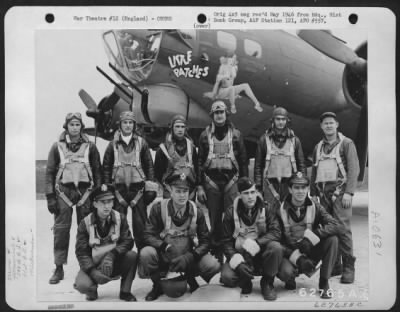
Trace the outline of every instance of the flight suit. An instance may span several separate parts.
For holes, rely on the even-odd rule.
[[[130,290],[136,272],[137,262],[137,256],[136,252],[131,250],[133,248],[134,242],[127,223],[125,216],[114,210],[112,210],[108,220],[103,229],[98,219],[96,212],[92,213],[84,218],[81,222],[78,228],[76,247],[76,255],[79,263],[80,269],[75,279],[74,288],[84,294],[90,294],[97,293],[98,284],[92,272],[93,269],[101,270],[99,266],[106,255],[111,252],[114,256],[114,260],[113,271],[109,277],[111,281],[121,275],[121,289]]]
[[[160,144],[160,148],[156,151],[154,166],[155,177],[160,184],[164,185],[164,198],[170,198],[168,188],[165,184],[165,179],[170,176],[177,173],[185,173],[185,175],[190,177],[192,181],[197,181],[197,165],[198,167],[197,158],[197,152],[193,143],[189,138],[185,137],[181,140],[178,140],[169,132],[166,137],[165,142]]]
[[[232,205],[227,211],[224,216],[223,223],[223,237],[222,235],[223,248],[227,261],[222,267],[221,274],[221,282],[228,287],[234,287],[239,286],[242,288],[246,287],[247,280],[241,276],[231,266],[229,262],[235,254],[239,253],[243,256],[247,264],[253,268],[253,275],[261,275],[266,279],[271,279],[277,274],[283,257],[283,248],[280,244],[281,232],[279,224],[275,213],[271,208],[266,206],[261,197],[258,197],[254,206],[250,211],[250,217],[239,196],[237,197]],[[251,260],[243,247],[247,238],[253,240],[258,244],[260,248],[259,252],[255,255],[250,255]]]
[[[222,233],[222,216],[226,209],[231,205],[238,194],[237,184],[238,177],[248,176],[248,164],[247,155],[242,135],[228,120],[223,127],[216,127],[213,123],[202,132],[199,139],[199,154],[198,156],[199,178],[207,196],[207,201],[206,205],[209,211],[211,230],[211,245],[215,253],[221,253],[220,248],[221,244],[220,240]]]
[[[71,225],[72,221],[73,205],[75,208],[78,225],[84,217],[90,213],[91,205],[89,195],[93,187],[100,185],[101,181],[101,166],[99,153],[94,143],[90,142],[86,135],[82,135],[77,143],[70,142],[67,132],[63,132],[60,136],[59,141],[52,145],[49,153],[46,171],[46,198],[56,198],[57,204],[57,211],[54,215],[54,224],[53,228],[54,238],[54,263],[57,265],[62,265],[67,263]]]
[[[109,144],[105,152],[103,160],[103,179],[104,183],[111,183],[116,187],[114,209],[127,215],[128,206],[133,206],[144,202],[139,200],[143,194],[145,180],[154,180],[154,176],[153,163],[149,148],[145,140],[141,137],[134,133],[128,145],[124,142],[119,131],[116,131],[114,138]],[[146,210],[146,207],[142,207],[138,210]]]
[[[342,204],[342,200],[344,192],[353,195],[356,189],[359,170],[359,163],[356,149],[352,140],[338,133],[337,140],[331,144],[323,138],[316,146],[313,153],[313,163],[310,194],[313,196],[319,196],[321,203],[327,210],[343,227],[343,232],[338,236],[339,240],[339,251],[342,256],[344,266],[350,262],[353,270],[354,266],[353,245],[351,226],[352,207],[345,209]]]
[[[169,270],[169,265],[171,260],[180,255],[191,254],[194,260],[193,264],[187,269],[186,274],[191,277],[199,275],[208,283],[213,276],[219,272],[220,266],[217,260],[208,253],[209,247],[209,234],[203,213],[196,206],[194,202],[188,201],[183,216],[176,216],[174,209],[173,204],[171,199],[165,199],[153,205],[149,216],[149,220],[146,226],[144,237],[147,246],[143,248],[140,254],[139,275],[142,278],[151,278],[156,285],[159,281],[161,275]],[[168,254],[161,251],[168,243],[172,246],[169,250]]]
[[[322,206],[308,198],[306,198],[303,206],[297,210],[291,202],[291,195],[288,195],[277,211],[278,217],[282,232],[282,244],[285,248],[285,257],[282,262],[278,275],[280,279],[286,282],[296,276],[298,271],[296,268],[296,260],[293,261],[294,251],[299,248],[299,242],[304,236],[307,228],[320,238],[319,243],[314,245],[309,254],[304,255],[313,260],[315,265],[319,260],[323,260],[320,270],[320,279],[329,280],[336,259],[338,248],[338,240],[337,236],[340,232],[342,228],[338,223]]]
[[[294,135],[293,131],[287,127],[285,135],[277,135],[273,127],[260,137],[257,146],[254,167],[254,178],[258,189],[263,191],[264,200],[278,210],[280,204],[288,194],[288,181],[292,174],[299,171],[305,174],[306,169],[304,159],[301,143],[298,137]]]

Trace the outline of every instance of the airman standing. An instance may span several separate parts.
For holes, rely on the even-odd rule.
[[[143,237],[143,227],[138,227],[134,224],[145,224],[146,210],[146,205],[142,199],[146,180],[154,181],[154,177],[153,162],[149,148],[144,138],[137,134],[135,130],[136,124],[133,112],[129,111],[120,113],[119,128],[115,133],[114,138],[109,144],[104,154],[103,165],[103,181],[108,184],[112,183],[115,187],[115,198],[114,209],[126,215],[128,211],[129,206],[132,210],[132,215],[133,233],[138,247],[143,245],[142,239]]]
[[[343,227],[343,232],[338,236],[339,240],[339,254],[342,258],[343,268],[340,268],[340,259],[338,259],[333,275],[341,275],[341,283],[354,283],[355,267],[354,269],[355,258],[353,254],[353,244],[351,227],[352,207],[352,200],[357,184],[357,179],[359,172],[359,163],[356,149],[353,141],[337,131],[339,124],[335,113],[331,112],[326,112],[321,115],[320,120],[321,128],[324,134],[323,138],[316,146],[313,153],[313,164],[311,180],[311,195],[316,201],[319,197],[321,203],[327,210]]]
[[[213,252],[222,264],[223,258],[221,245],[222,225],[222,216],[226,209],[231,205],[238,194],[237,187],[237,181],[239,177],[248,176],[248,162],[246,150],[241,132],[227,119],[227,108],[223,101],[217,101],[212,104],[210,112],[212,120],[211,124],[201,133],[199,140],[199,153],[198,158],[200,183],[197,192],[197,197],[200,202],[206,203],[210,215],[212,254]]]
[[[266,131],[260,138],[258,142],[255,158],[254,173],[254,178],[258,189],[263,192],[264,200],[272,205],[277,209],[281,203],[288,194],[288,187],[287,183],[292,174],[298,172],[305,173],[305,166],[302,148],[300,140],[288,126],[289,119],[287,110],[281,107],[278,107],[273,110],[271,121],[271,128]]]
[[[68,113],[63,126],[65,130],[60,136],[58,142],[54,143],[49,152],[46,173],[46,194],[48,206],[48,210],[54,215],[54,224],[53,228],[54,238],[54,261],[56,268],[49,281],[50,284],[56,284],[64,278],[64,274],[63,265],[67,263],[73,207],[75,207],[78,225],[84,217],[90,213],[91,204],[89,196],[93,187],[95,187],[101,184],[101,165],[99,153],[94,143],[90,142],[87,136],[83,132],[84,126],[81,113]]]

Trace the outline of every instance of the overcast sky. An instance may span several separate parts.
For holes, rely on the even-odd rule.
[[[112,92],[113,86],[96,71],[96,64],[113,77],[112,71],[108,66],[108,60],[103,45],[101,31],[75,30],[41,30],[36,33],[36,131],[36,159],[47,159],[48,152],[52,143],[56,141],[61,132],[65,116],[69,112],[79,112],[83,114],[84,122],[87,127],[94,127],[94,121],[85,115],[86,108],[78,96],[79,89],[85,89],[97,103],[105,96]],[[337,30],[332,33],[346,41],[350,47],[354,48],[366,39],[366,35],[359,32],[352,32],[348,30]],[[97,145],[102,156],[108,142],[98,138]]]

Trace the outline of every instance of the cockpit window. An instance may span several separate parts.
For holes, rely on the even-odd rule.
[[[109,59],[119,65],[121,71],[125,73],[129,78],[135,81],[140,81],[148,77],[157,58],[161,42],[162,31],[134,30],[129,30],[119,30],[104,32],[103,37]]]
[[[217,43],[220,47],[225,49],[229,51],[235,51],[237,46],[237,41],[235,36],[229,33],[222,31],[218,31],[217,34]]]
[[[122,64],[122,60],[121,56],[119,52],[118,44],[115,37],[113,32],[111,31],[110,31],[103,34],[103,38],[105,45],[107,54],[109,58],[110,59],[111,59],[117,64],[121,66]]]
[[[257,42],[252,40],[246,39],[244,39],[244,50],[247,55],[257,58],[261,58],[262,54],[262,50],[261,45]]]

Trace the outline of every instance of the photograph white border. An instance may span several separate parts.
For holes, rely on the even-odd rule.
[[[5,16],[5,118],[6,138],[5,142],[6,248],[10,246],[12,236],[21,236],[30,238],[35,231],[35,205],[36,199],[35,182],[35,130],[37,126],[35,122],[35,31],[39,29],[105,29],[128,28],[187,29],[196,26],[197,14],[203,13],[210,17],[217,9],[212,7],[165,7],[161,8],[163,16],[173,16],[172,21],[164,22],[151,21],[130,23],[96,22],[75,21],[73,16],[99,16],[124,15],[133,7],[12,7]],[[396,297],[396,111],[395,84],[395,15],[387,8],[317,8],[290,8],[296,10],[316,11],[326,14],[333,10],[341,12],[343,17],[338,19],[328,19],[323,28],[329,29],[350,27],[347,18],[352,12],[359,16],[357,27],[366,28],[368,35],[368,64],[369,164],[369,201],[370,273],[369,300],[358,308],[363,309],[388,309],[394,304]],[[36,301],[36,275],[33,264],[32,273],[23,279],[6,281],[6,302],[15,309],[48,309],[49,303]],[[189,304],[157,302],[149,304],[138,302],[134,309],[220,309],[222,305],[226,309],[265,309],[266,305],[261,302],[234,302],[227,304],[218,302],[198,303],[194,307]],[[237,28],[266,29],[288,28],[297,29],[300,25],[255,23],[241,26],[234,24],[211,24],[211,29]],[[275,302],[267,307],[273,309],[312,309],[314,305],[309,302],[299,302],[295,305],[283,302]],[[134,7],[135,15],[156,16],[157,7]],[[379,226],[382,247],[377,250],[372,237],[376,230],[373,226]],[[126,306],[103,302],[100,309],[109,309],[113,308],[132,309],[132,305]],[[84,309],[94,309],[90,302],[75,303],[75,308]],[[43,19],[48,12],[54,14],[56,22],[49,24]],[[243,8],[222,7],[217,11],[243,10]],[[247,11],[265,10],[265,8],[245,7]],[[321,25],[308,24],[307,28],[321,29]],[[273,8],[278,11],[282,11],[286,8]],[[380,214],[378,218],[376,214],[371,216],[372,211]],[[36,259],[34,247],[32,257]]]

